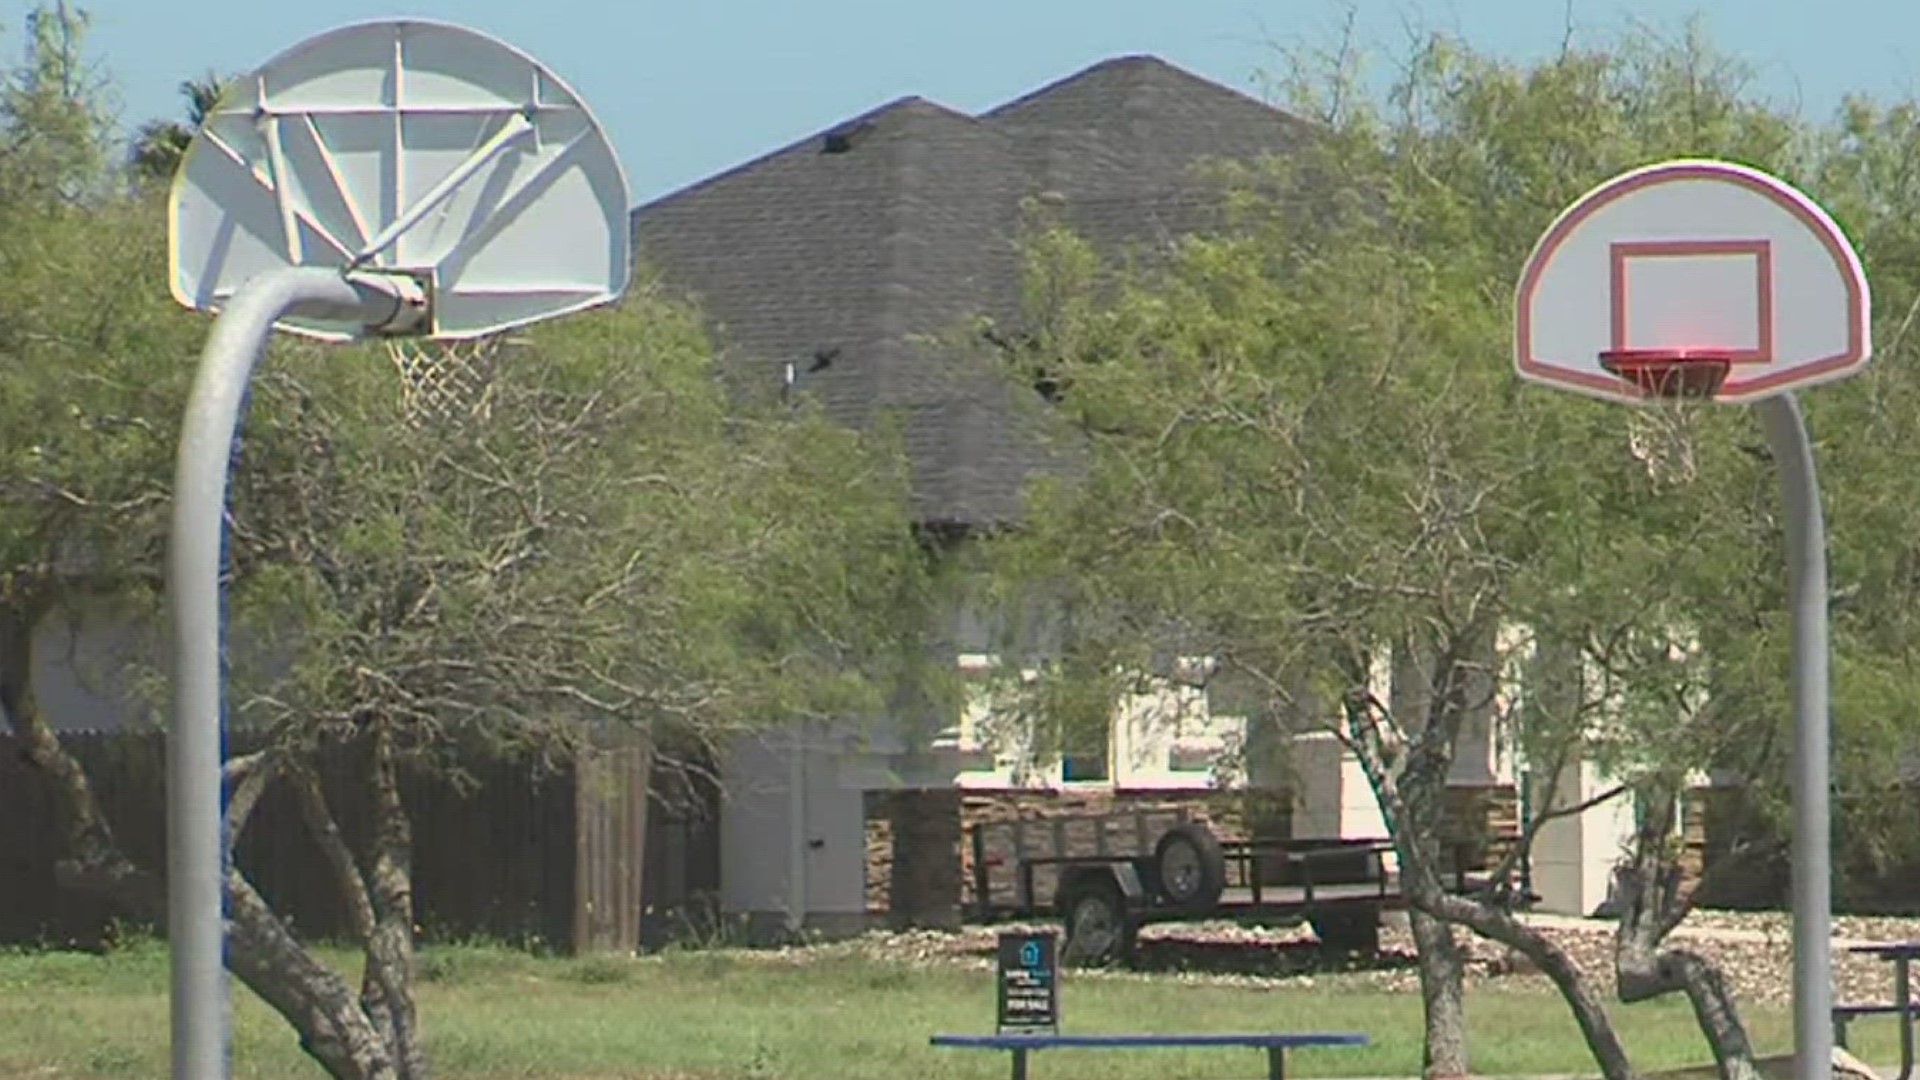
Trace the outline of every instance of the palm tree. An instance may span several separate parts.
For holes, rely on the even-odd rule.
[[[215,106],[231,79],[209,72],[204,78],[184,80],[178,90],[187,101],[186,120],[158,119],[143,124],[135,133],[129,160],[137,179],[168,183],[181,163],[191,141]]]

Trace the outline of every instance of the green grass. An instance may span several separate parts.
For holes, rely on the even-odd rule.
[[[733,952],[686,952],[642,959],[539,959],[502,949],[458,946],[422,954],[420,1003],[437,1072],[450,1080],[538,1076],[563,1080],[686,1077],[720,1080],[996,1080],[1006,1075],[1005,1055],[929,1048],[926,1037],[937,1031],[986,1031],[993,1021],[990,973],[954,968],[918,969],[828,952],[801,959]],[[1062,990],[1065,1027],[1068,1031],[1358,1030],[1374,1037],[1368,1049],[1303,1052],[1290,1059],[1295,1076],[1417,1076],[1420,1062],[1419,997],[1368,990],[1344,975],[1317,979],[1310,985],[1252,987],[1184,984],[1165,977],[1070,975]],[[64,953],[0,954],[0,1075],[58,1080],[166,1075],[166,952],[147,943],[104,957]],[[1536,988],[1478,989],[1469,999],[1473,1066],[1479,1074],[1592,1073],[1581,1039],[1557,996]],[[1261,1072],[1254,1051],[1048,1052],[1035,1065],[1036,1078],[1097,1075],[1116,1080],[1247,1077]],[[1652,1071],[1710,1060],[1683,1000],[1611,1008],[1638,1066]],[[247,991],[236,993],[235,1076],[319,1079],[321,1072],[302,1058],[288,1029]],[[1787,1044],[1788,1021],[1778,1010],[1756,1010],[1747,1019],[1763,1052],[1781,1052]],[[1889,1030],[1861,1025],[1867,1060],[1892,1061]],[[348,970],[353,958],[342,951],[327,957]]]

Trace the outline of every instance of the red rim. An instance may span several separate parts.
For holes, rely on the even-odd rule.
[[[1635,385],[1648,396],[1671,398],[1712,396],[1719,388],[1731,367],[1732,358],[1725,350],[1678,349],[1612,350],[1599,354],[1600,365],[1613,374]]]

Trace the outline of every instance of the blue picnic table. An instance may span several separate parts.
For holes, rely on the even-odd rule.
[[[1370,1040],[1364,1033],[1298,1033],[1085,1034],[1016,1033],[987,1035],[937,1034],[931,1037],[932,1046],[1003,1051],[1012,1053],[1012,1080],[1028,1080],[1028,1053],[1048,1049],[1104,1049],[1240,1047],[1267,1051],[1267,1080],[1285,1080],[1284,1057],[1288,1049],[1366,1046]]]

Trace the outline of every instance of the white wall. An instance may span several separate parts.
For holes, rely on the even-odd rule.
[[[1295,788],[1291,836],[1297,839],[1388,839],[1388,832],[1373,791],[1357,758],[1329,731],[1296,735],[1291,748]]]
[[[865,915],[865,823],[863,794],[857,783],[844,783],[843,762],[849,753],[842,739],[815,738],[800,752],[801,782],[797,799],[792,778],[795,753],[788,733],[740,737],[729,748],[723,767],[721,902],[727,914],[780,914],[792,928],[798,920],[810,923],[862,921]],[[796,869],[800,894],[794,892]]]
[[[1632,800],[1623,795],[1579,814],[1547,822],[1536,835],[1531,862],[1532,890],[1542,898],[1538,909],[1550,913],[1583,916],[1592,915],[1607,898],[1614,870],[1632,839],[1635,824]],[[1557,777],[1536,776],[1529,801],[1535,812],[1579,804],[1605,790],[1611,783],[1591,761],[1574,760]]]
[[[1244,716],[1212,714],[1204,688],[1163,683],[1145,693],[1127,695],[1120,704],[1114,727],[1110,770],[1114,787],[1131,790],[1227,788],[1240,787],[1239,748],[1246,736],[1247,722]]]
[[[1116,701],[1108,746],[1107,780],[1066,782],[1058,756],[1035,751],[1036,738],[1019,712],[996,701],[989,679],[994,659],[984,654],[962,654],[959,662],[962,672],[974,680],[956,725],[935,742],[934,750],[947,752],[954,769],[948,782],[962,788],[982,790],[1104,788],[1131,790],[1182,790],[1241,787],[1238,764],[1248,725],[1245,716],[1210,714],[1205,689],[1160,681],[1142,693],[1128,693]]]
[[[34,689],[40,710],[56,732],[105,731],[163,723],[167,707],[165,653],[158,633],[149,625],[129,617],[108,603],[79,604],[51,612],[35,629],[32,654]],[[235,665],[249,665],[255,672],[285,670],[285,660],[276,658],[259,639],[229,630],[227,653]]]
[[[55,731],[115,730],[147,720],[154,712],[135,695],[135,682],[127,667],[138,661],[154,664],[159,652],[152,637],[103,606],[72,611],[56,611],[44,619],[35,630],[32,659],[34,687],[40,711]]]

